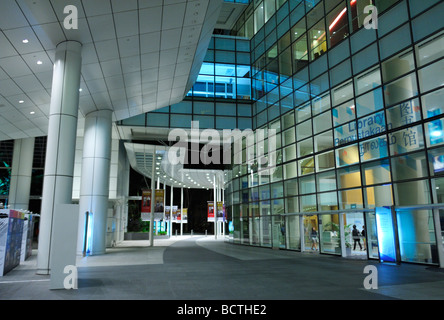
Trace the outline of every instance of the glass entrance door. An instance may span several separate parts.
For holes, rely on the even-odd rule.
[[[364,246],[366,249],[368,253],[368,258],[371,259],[375,259],[379,260],[378,240],[377,233],[376,216],[375,212],[366,212],[366,218],[365,235],[363,238]]]
[[[319,252],[319,232],[317,215],[313,215],[309,216],[305,215],[303,218],[304,230],[304,250],[306,251]]]
[[[341,253],[339,221],[339,214],[324,214],[319,216],[319,235],[321,252],[324,253],[335,254],[340,255]]]
[[[344,226],[345,240],[346,256],[349,257],[367,259],[366,246],[364,246],[362,234],[364,229],[364,233],[366,233],[365,229],[364,216],[363,212],[357,212],[355,213],[350,213],[344,214]]]

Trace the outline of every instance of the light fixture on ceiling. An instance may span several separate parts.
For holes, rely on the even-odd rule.
[[[35,111],[31,111],[30,114],[33,115],[35,114]]]
[[[24,39],[23,38],[22,43],[26,44],[30,42],[29,41],[28,39]]]
[[[38,65],[42,65],[44,63],[40,60],[38,60],[37,63]]]
[[[24,102],[24,100],[21,100],[20,99],[19,104],[23,104]]]

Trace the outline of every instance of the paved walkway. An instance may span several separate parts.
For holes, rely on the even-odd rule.
[[[77,263],[79,277],[77,290],[49,290],[49,276],[36,275],[36,255],[31,256],[28,260],[4,276],[0,278],[0,300],[115,300],[237,300],[375,300],[404,299],[425,300],[444,299],[444,272],[440,269],[423,265],[403,264],[399,266],[382,264],[376,261],[348,260],[339,257],[237,245],[205,236],[181,236],[170,239],[156,240],[153,247],[149,247],[147,241],[126,241],[117,247],[108,249],[104,256],[79,257]],[[366,265],[373,265],[377,268],[378,282],[378,289],[364,289],[364,279],[369,275],[363,273]]]

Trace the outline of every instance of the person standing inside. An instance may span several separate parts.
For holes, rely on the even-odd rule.
[[[366,237],[365,226],[362,227],[361,236],[363,240],[363,247],[364,247],[363,249],[365,252],[366,248]]]
[[[352,236],[354,241],[354,245],[353,250],[356,250],[356,243],[358,243],[361,250],[362,250],[362,246],[360,242],[360,234],[358,230],[357,229],[356,225],[353,225]]]
[[[310,236],[312,241],[312,245],[311,249],[313,250],[317,250],[317,232],[315,228],[313,226]]]

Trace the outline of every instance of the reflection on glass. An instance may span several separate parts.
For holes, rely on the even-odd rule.
[[[323,222],[319,224],[320,247],[322,253],[327,253],[340,255],[341,253],[340,239],[339,220],[339,214],[333,214],[331,215],[320,215],[318,220]]]

